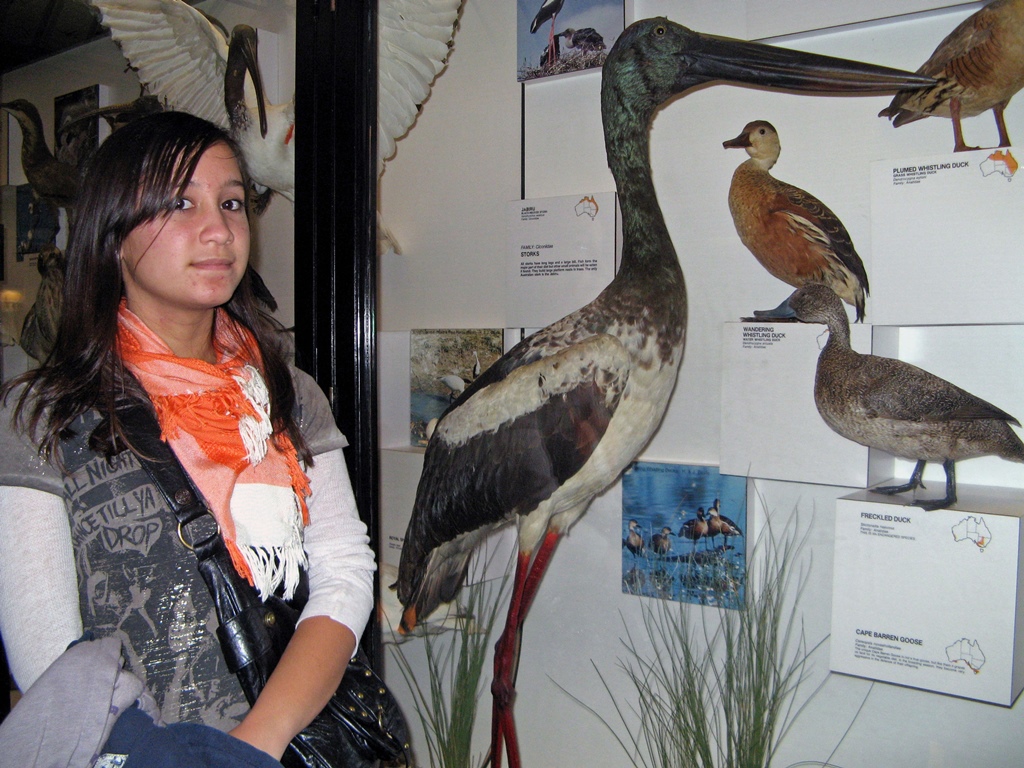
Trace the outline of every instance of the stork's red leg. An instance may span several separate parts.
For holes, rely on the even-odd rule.
[[[554,63],[556,59],[555,58],[554,36],[555,20],[557,17],[557,13],[552,16],[549,32],[548,61],[548,67],[551,67]]]
[[[558,532],[549,531],[536,553],[524,552],[519,553],[512,595],[505,627],[496,645],[494,663],[494,675],[491,686],[493,703],[492,722],[491,768],[501,768],[501,757],[503,749],[507,750],[510,768],[520,768],[520,760],[513,713],[515,688],[522,634],[522,626],[559,538]]]

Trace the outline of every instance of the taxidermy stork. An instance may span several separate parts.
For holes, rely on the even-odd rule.
[[[257,184],[294,200],[295,134],[294,99],[278,105],[267,103],[258,64],[256,33],[249,25],[236,25],[229,36],[221,24],[179,0],[92,0],[141,82],[169,108],[196,114],[231,131],[241,146],[250,175]],[[461,0],[390,0],[379,5],[378,173],[382,173],[385,161],[395,153],[395,142],[410,130],[436,78],[447,62]]]
[[[559,539],[584,512],[594,496],[613,483],[646,444],[662,419],[682,360],[686,326],[687,300],[682,271],[656,198],[649,160],[649,127],[661,103],[697,85],[718,80],[794,89],[870,93],[889,92],[919,81],[917,77],[893,70],[757,44],[702,35],[661,17],[636,22],[622,33],[604,63],[601,100],[607,158],[618,190],[623,230],[621,268],[612,283],[591,303],[522,341],[476,379],[442,416],[426,448],[423,469],[402,552],[397,589],[404,610],[400,629],[408,633],[443,601],[450,601],[462,583],[473,548],[500,526],[517,524],[519,549],[506,626],[497,643],[494,662],[491,761],[498,768],[505,748],[512,768],[519,768],[520,758],[512,709],[522,626]]]

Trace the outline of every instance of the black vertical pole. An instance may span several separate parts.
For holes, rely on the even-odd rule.
[[[336,420],[350,442],[346,457],[360,514],[369,528],[373,548],[379,552],[378,497],[379,460],[377,430],[376,344],[376,200],[377,0],[298,0],[296,31],[296,147],[295,294],[297,364],[313,375],[329,397]],[[374,663],[380,662],[380,636],[374,617],[362,644]]]

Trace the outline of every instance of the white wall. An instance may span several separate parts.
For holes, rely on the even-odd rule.
[[[596,72],[525,86],[525,159],[520,152],[521,88],[515,82],[515,4],[468,1],[448,69],[438,80],[415,129],[402,141],[381,182],[381,212],[405,251],[381,263],[382,332],[434,327],[504,327],[503,287],[507,200],[519,199],[521,181],[529,198],[612,188],[601,136]],[[890,98],[811,98],[720,86],[701,89],[667,106],[653,123],[652,164],[658,192],[686,277],[691,304],[686,354],[676,391],[661,428],[643,458],[717,465],[720,448],[720,352],[722,323],[779,303],[791,290],[759,267],[735,235],[726,201],[732,170],[745,158],[720,146],[752,119],[767,118],[779,129],[784,150],[774,175],[810,190],[841,216],[871,274],[870,162],[946,153],[953,147],[950,121],[933,118],[896,129],[876,115]],[[524,766],[620,766],[628,763],[608,731],[560,690],[562,686],[613,721],[616,715],[591,664],[598,666],[623,697],[629,693],[616,670],[624,622],[634,627],[640,618],[639,600],[620,594],[620,490],[617,484],[599,498],[559,548],[526,624],[516,710]],[[1024,751],[1024,727],[1017,707],[1007,709],[828,673],[828,642],[815,656],[800,697],[825,684],[786,736],[775,766],[826,760],[841,742],[831,762],[844,768],[888,766],[1017,766]],[[979,6],[975,4],[788,36],[787,46],[915,70],[947,32]],[[799,602],[806,633],[812,643],[829,634],[834,500],[851,489],[759,480],[750,495],[781,520],[795,513],[809,533],[804,555],[810,567],[810,584]],[[743,2],[703,3],[681,0],[638,0],[627,4],[627,21],[660,13],[701,31],[744,37],[799,32],[807,18],[795,7],[795,26],[780,26],[778,16]],[[940,3],[801,3],[836,25],[948,4]],[[383,486],[405,483],[391,498],[410,499],[408,452],[383,451]],[[990,146],[997,140],[991,113],[964,121],[969,142]],[[478,753],[487,749],[490,698],[485,692],[477,729]],[[1006,111],[1012,139],[1023,130],[1024,96]],[[998,404],[1020,417],[1024,400],[1012,391]],[[414,640],[404,647],[422,665],[422,651]],[[984,328],[978,328],[977,347],[989,344]],[[402,691],[401,678],[390,669],[389,682]],[[1019,359],[1015,354],[992,349],[992,357]],[[409,514],[385,504],[384,516]],[[755,529],[764,523],[751,506]]]

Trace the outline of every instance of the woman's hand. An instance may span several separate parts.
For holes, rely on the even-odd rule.
[[[280,661],[261,694],[245,718],[230,734],[280,759],[292,738],[315,718],[337,689],[347,665],[355,650],[356,638],[347,627],[325,616],[313,616],[299,624]]]

